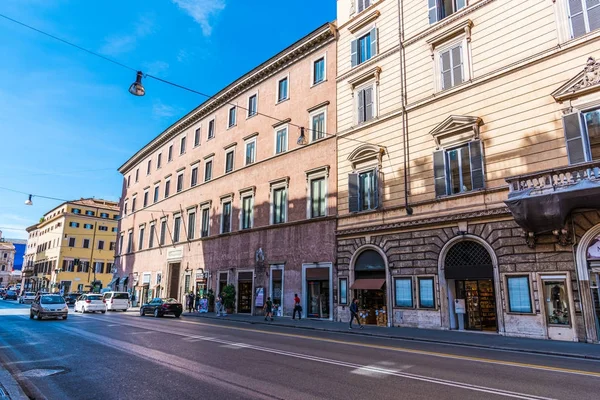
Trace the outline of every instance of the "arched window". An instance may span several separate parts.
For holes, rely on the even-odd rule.
[[[493,265],[491,257],[488,251],[480,244],[474,241],[466,240],[455,244],[449,250],[445,258],[444,263],[445,275],[446,279],[493,279]]]

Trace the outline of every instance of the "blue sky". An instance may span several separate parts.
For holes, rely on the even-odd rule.
[[[87,54],[0,18],[0,139],[1,171],[0,186],[19,191],[64,199],[91,197],[119,200],[121,178],[116,169],[141,147],[205,98],[150,80],[145,81],[146,97],[133,97],[126,91],[136,76],[132,72]],[[212,95],[244,73],[324,23],[335,19],[335,0],[307,0],[302,2],[275,0],[248,1],[244,0],[88,0],[1,0],[0,13],[144,71]],[[5,237],[26,238],[24,228],[35,223],[42,215],[61,202],[37,198],[31,207],[24,206],[27,196],[0,189],[0,227]]]

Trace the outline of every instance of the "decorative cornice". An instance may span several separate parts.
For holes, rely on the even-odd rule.
[[[348,26],[348,30],[352,33],[356,32],[368,24],[374,21],[381,15],[380,11],[376,10],[375,10],[354,23],[352,25]]]
[[[329,105],[330,103],[330,101],[328,100],[326,101],[311,107],[307,109],[307,112],[311,112],[317,110],[321,108]]]
[[[317,49],[335,40],[337,36],[337,29],[334,24],[328,23],[323,25],[310,34],[300,40],[238,79],[223,89],[209,100],[190,112],[168,128],[140,150],[120,167],[118,171],[124,174],[178,134],[196,123],[245,91],[255,86],[305,57]]]
[[[600,61],[596,61],[594,57],[589,57],[583,70],[555,91],[552,94],[556,101],[562,102],[562,101],[578,97],[596,91],[600,91]]]
[[[288,123],[291,122],[291,118],[287,118],[287,119],[277,121],[277,122],[272,125],[273,128],[275,128]]]
[[[378,66],[371,69],[366,71],[359,75],[354,77],[348,81],[348,85],[349,83],[353,90],[359,85],[366,82],[372,80],[370,79],[375,79],[376,84],[379,85],[379,80],[382,69]]]
[[[356,234],[365,233],[377,232],[424,226],[440,224],[468,219],[505,215],[512,215],[507,206],[474,212],[456,214],[452,214],[436,217],[421,219],[413,219],[396,223],[386,224],[374,226],[348,229],[336,231],[336,236],[352,235]]]
[[[434,59],[434,51],[437,46],[450,40],[458,36],[465,35],[467,42],[471,42],[471,29],[474,23],[469,19],[467,19],[454,26],[447,30],[427,40],[427,44],[429,45],[432,56]]]

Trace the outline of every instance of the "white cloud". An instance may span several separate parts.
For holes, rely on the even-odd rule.
[[[184,49],[180,49],[177,55],[177,61],[181,63],[184,62],[188,59],[189,55],[189,53]]]
[[[132,32],[125,34],[111,36],[106,38],[106,42],[100,50],[100,52],[109,55],[117,55],[129,52],[136,48],[138,40],[152,34],[154,30],[154,23],[152,19],[146,16],[141,16],[134,25]]]
[[[194,19],[201,26],[203,34],[206,36],[210,36],[212,29],[211,19],[225,8],[225,0],[172,0],[176,5]]]
[[[179,114],[179,110],[173,107],[163,103],[159,100],[156,100],[153,105],[152,111],[155,118],[165,118],[172,117]]]
[[[147,74],[154,75],[160,75],[164,72],[168,70],[169,66],[170,65],[166,62],[162,61],[152,61],[154,62],[145,63],[144,66],[144,70]]]

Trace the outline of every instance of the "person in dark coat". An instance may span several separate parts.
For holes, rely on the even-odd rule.
[[[352,329],[352,324],[354,319],[356,319],[360,329],[363,329],[363,325],[360,322],[359,316],[358,314],[359,310],[358,305],[358,299],[354,299],[351,305],[350,306],[351,317],[349,325],[349,329]]]
[[[195,297],[193,293],[194,292],[190,292],[189,294],[188,303],[188,309],[189,313],[192,313],[194,308],[194,303]]]

